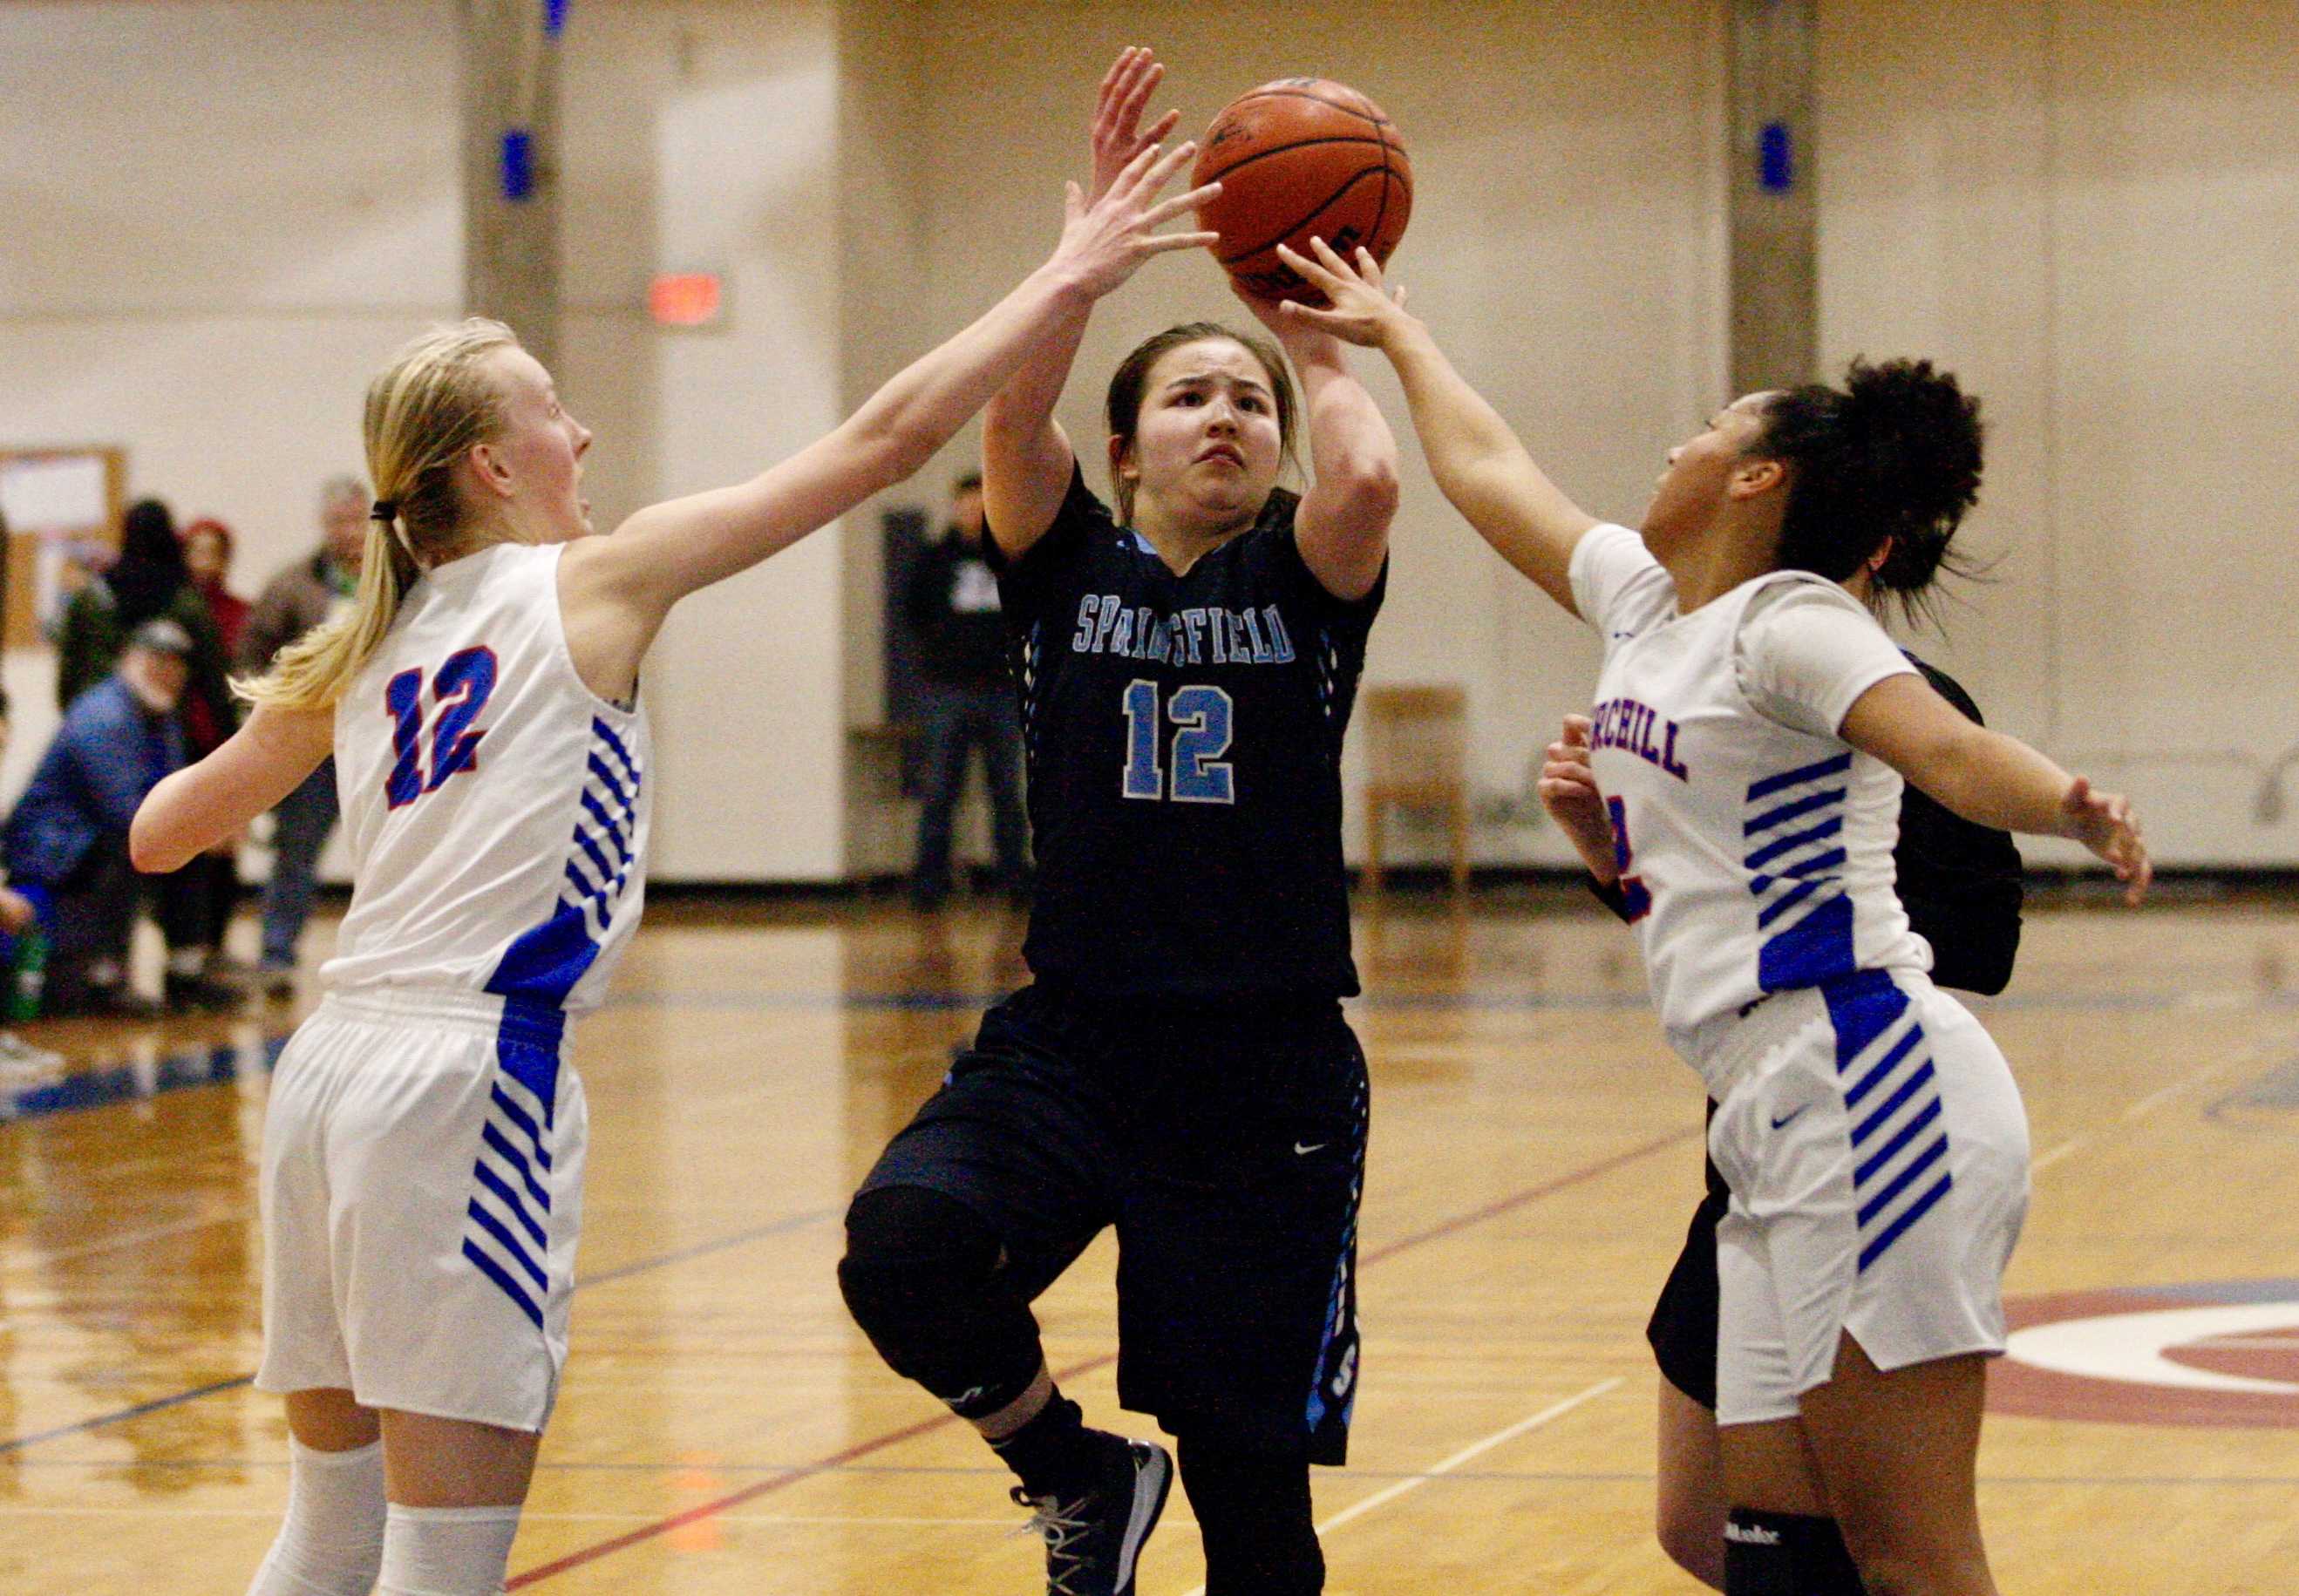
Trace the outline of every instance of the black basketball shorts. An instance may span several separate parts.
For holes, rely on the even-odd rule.
[[[1202,1435],[1335,1465],[1343,1462],[1357,1373],[1355,1254],[1369,1110],[1364,1054],[1333,999],[1210,1003],[1103,1003],[1037,985],[994,1006],[939,1090],[889,1145],[861,1187],[923,1187],[967,1204],[999,1234],[1016,1286],[1033,1301],[1108,1225],[1118,1232],[1119,1400],[1174,1434]]]
[[[1685,1243],[1656,1303],[1646,1333],[1661,1372],[1671,1385],[1712,1411],[1716,1404],[1720,1293],[1717,1257],[1717,1227],[1729,1204],[1729,1191],[1712,1161],[1706,1168],[1707,1187],[1689,1224]]]

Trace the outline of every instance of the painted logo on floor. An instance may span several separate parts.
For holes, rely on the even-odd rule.
[[[2096,1291],[2016,1299],[2006,1303],[2011,1333],[2007,1352],[1989,1369],[1988,1406],[1999,1413],[2112,1423],[2255,1427],[2299,1426],[2299,1278]]]

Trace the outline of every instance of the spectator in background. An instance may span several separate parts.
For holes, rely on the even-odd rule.
[[[981,475],[970,472],[954,483],[951,518],[942,540],[920,550],[909,575],[905,593],[906,618],[919,641],[920,678],[917,700],[924,745],[925,783],[911,889],[913,900],[921,909],[937,907],[950,889],[950,828],[972,748],[981,749],[1000,885],[1017,897],[1026,889],[1026,827],[1021,788],[1021,731],[996,575],[984,558],[984,522]]]
[[[251,606],[227,588],[227,580],[236,542],[232,531],[217,518],[204,517],[185,525],[178,533],[191,584],[206,607],[226,666],[234,657]],[[210,970],[219,974],[229,963],[220,952],[242,889],[237,869],[237,839],[200,862],[204,892],[202,944],[218,950]],[[237,713],[219,724],[205,699],[188,694],[181,710],[187,732],[187,757],[195,761],[217,747],[237,728]]]
[[[266,672],[278,651],[348,607],[355,591],[370,504],[364,482],[348,475],[331,478],[321,488],[318,512],[323,537],[318,550],[278,573],[261,592],[240,638],[235,659],[241,673],[253,677]],[[298,944],[314,899],[319,859],[338,817],[334,764],[331,757],[273,810],[273,869],[262,899],[262,948],[259,976],[269,996],[287,997],[294,993]]]
[[[188,640],[187,678],[175,712],[184,733],[187,758],[195,760],[219,745],[237,725],[228,682],[228,661],[206,600],[195,581],[168,506],[154,498],[131,504],[123,520],[120,552],[110,567],[75,595],[65,609],[58,641],[58,703],[66,711],[79,697],[109,679],[120,661],[127,639],[150,619],[174,621]],[[161,889],[171,988],[181,1006],[235,1007],[242,994],[222,980],[218,956],[238,890],[232,847],[198,858],[166,879]]]
[[[129,862],[128,832],[137,807],[158,781],[185,763],[185,739],[178,714],[197,647],[187,630],[170,616],[146,618],[125,641],[115,672],[75,699],[0,836],[0,851],[12,882],[46,896],[52,946],[46,978],[45,1012],[145,1016],[153,1005],[131,993],[127,981],[128,955],[137,907],[146,888],[173,879],[138,877]],[[209,1007],[238,995],[197,972],[180,970],[172,951],[165,991],[171,1008]],[[185,912],[182,896],[160,887],[162,921]]]
[[[249,602],[229,591],[228,579],[236,548],[236,536],[226,524],[212,517],[191,521],[180,533],[185,562],[195,586],[205,602],[227,661],[235,658],[251,607]]]
[[[236,724],[227,681],[228,660],[207,606],[192,578],[169,508],[159,500],[146,499],[131,505],[123,520],[120,551],[112,565],[72,598],[64,612],[58,636],[58,707],[67,710],[74,699],[113,674],[129,636],[146,620],[163,616],[182,626],[193,644],[186,695],[202,704],[212,724],[228,729]]]
[[[5,884],[5,871],[0,871],[0,964],[5,964],[11,987],[25,980],[19,967],[25,951],[17,939],[34,926],[38,910],[31,897]],[[0,1030],[0,1084],[21,1084],[25,1079],[49,1076],[65,1064],[62,1054],[29,1045],[12,1031]],[[0,689],[0,755],[4,755],[9,740],[9,701],[4,689]],[[0,997],[18,1017],[29,1017],[27,1012],[15,1008],[13,990],[0,991]],[[30,982],[27,999],[37,999],[44,974]],[[5,518],[0,518],[0,539],[5,536]]]

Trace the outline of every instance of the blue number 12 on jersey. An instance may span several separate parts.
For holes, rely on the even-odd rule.
[[[1174,724],[1170,793],[1160,757],[1162,737],[1158,684],[1139,678],[1129,684],[1122,699],[1127,735],[1122,793],[1132,800],[1233,804],[1233,766],[1219,757],[1231,748],[1232,700],[1224,690],[1207,684],[1177,687],[1165,706],[1165,717]]]
[[[482,713],[495,685],[497,663],[494,650],[483,646],[457,651],[431,676],[430,690],[440,711],[430,741],[430,772],[423,771],[423,672],[411,668],[392,676],[386,688],[386,708],[392,717],[395,761],[385,785],[389,807],[396,809],[436,789],[454,773],[477,768],[477,751],[485,730],[471,730],[471,724]]]

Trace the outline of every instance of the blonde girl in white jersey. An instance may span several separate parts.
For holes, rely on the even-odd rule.
[[[2110,864],[2137,903],[2150,869],[2129,808],[2018,741],[1969,721],[1927,684],[1839,583],[1880,563],[1896,591],[1921,594],[1977,492],[1981,456],[1977,403],[1927,363],[1854,364],[1846,385],[1750,394],[1730,404],[1671,455],[1639,533],[1598,524],[1555,487],[1361,254],[1353,265],[1319,244],[1315,260],[1286,256],[1332,303],[1285,312],[1386,355],[1397,369],[1439,486],[1497,552],[1605,637],[1591,765],[1608,806],[1663,1025],[1718,1103],[1710,1150],[1734,1190],[1718,1239],[1722,1302],[1717,1409],[1727,1502],[1726,1592],[1744,1596],[1995,1596],[1974,1501],[1985,1356],[2003,1349],[2000,1281],[2028,1199],[2027,1129],[2008,1068],[1976,1021],[1929,982],[1930,955],[1894,896],[1891,856],[1902,778],[1978,824],[2079,839]]]
[[[837,429],[750,482],[642,509],[610,536],[592,536],[579,481],[592,434],[565,410],[546,372],[501,325],[475,319],[417,340],[369,387],[364,419],[369,465],[378,495],[354,610],[289,650],[248,690],[255,711],[231,740],[156,789],[137,816],[130,846],[139,871],[170,871],[268,810],[334,752],[356,869],[353,896],[321,1008],[299,1030],[273,1077],[263,1158],[266,1346],[258,1386],[284,1393],[293,1443],[289,1510],[251,1596],[482,1596],[499,1590],[564,1352],[585,1133],[581,1087],[565,1062],[565,1017],[591,1005],[638,915],[652,780],[638,676],[647,648],[678,599],[755,565],[920,467],[1051,333],[1157,253],[1212,243],[1212,234],[1156,231],[1213,191],[1157,198],[1193,151],[1146,148],[1091,206],[1073,184],[1053,255],[974,325],[897,376]]]

